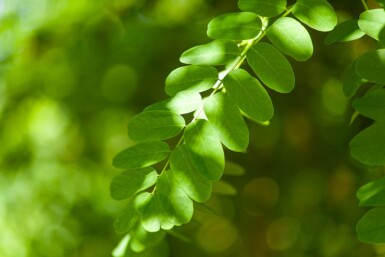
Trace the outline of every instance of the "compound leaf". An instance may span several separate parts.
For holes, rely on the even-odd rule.
[[[313,46],[311,38],[309,34],[302,24],[292,18],[288,17],[282,17],[277,20],[267,29],[266,34],[269,39],[273,44],[277,48],[284,53],[291,56],[295,59],[299,61],[303,61],[307,60],[312,56],[313,52]]]
[[[366,243],[375,244],[385,243],[385,207],[377,207],[368,211],[361,219],[358,223],[356,228],[359,240]]]
[[[219,39],[242,40],[251,39],[255,37],[260,33],[262,26],[262,22],[259,16],[253,13],[249,12],[239,12],[237,13],[229,13],[218,16],[211,20],[208,25],[207,35],[214,39]]]
[[[385,23],[385,10],[381,8],[382,9],[374,9],[366,11],[362,13],[361,14],[358,22],[359,28],[371,37],[377,40],[377,41],[384,37]]]
[[[136,169],[150,166],[165,159],[169,155],[170,151],[168,144],[164,142],[160,141],[154,141],[152,142],[145,142],[134,145],[124,150],[116,155],[113,160],[113,164],[116,168],[127,169]]]
[[[229,96],[247,116],[254,120],[261,122],[268,121],[273,115],[274,109],[270,98],[267,92],[263,86],[259,83],[260,82],[244,70],[240,69],[236,69],[228,74],[224,79],[223,83]]]
[[[291,91],[294,87],[295,83],[295,79],[293,70],[289,62],[284,55],[279,52],[276,48],[271,45],[267,43],[262,43],[255,44],[247,53],[247,61],[255,73],[265,85],[278,92],[283,93],[287,93]]]
[[[218,72],[216,68],[209,66],[205,66],[189,65],[187,66],[181,67],[174,70],[170,73],[166,79],[165,85],[165,90],[168,95],[173,96],[179,92],[187,90],[197,92],[202,92],[207,90],[211,88],[215,83],[218,79]]]
[[[360,202],[360,206],[384,206],[385,204],[385,177],[382,177],[382,178],[371,182],[361,187],[357,192],[357,196]]]
[[[184,133],[185,143],[188,150],[189,158],[185,157],[187,163],[191,157],[191,162],[196,169],[202,176],[211,181],[219,180],[223,173],[224,167],[224,154],[222,146],[218,137],[214,129],[208,121],[200,119],[198,119],[194,122],[189,124],[186,128]]]
[[[342,22],[335,27],[327,36],[325,39],[325,44],[329,45],[336,42],[343,42],[355,40],[365,35],[365,33],[359,28],[358,24],[358,20],[348,20],[343,22]]]
[[[354,158],[363,163],[367,165],[385,165],[385,122],[383,121],[381,122],[376,122],[372,125],[361,132],[352,139],[350,143],[351,150],[351,154]]]
[[[120,174],[113,179],[110,185],[110,189],[111,197],[117,200],[120,200],[132,197],[135,194],[143,190],[148,188],[156,183],[158,175],[154,169],[150,167],[140,169],[125,171]]]
[[[238,6],[241,10],[246,11],[254,12],[261,16],[269,17],[273,17],[278,15],[284,11],[287,3],[286,0],[239,0],[238,2]]]
[[[337,22],[337,17],[336,13],[331,5],[325,0],[298,0],[293,7],[292,12],[294,16],[307,25],[312,28],[319,31],[330,31],[336,26]]]
[[[223,93],[217,93],[207,99],[204,103],[204,111],[209,121],[214,128],[223,144],[232,151],[241,152],[247,148],[249,140],[249,134],[247,126],[237,106],[228,96]]]
[[[385,120],[385,89],[380,88],[380,89],[368,91],[364,96],[360,98],[356,98],[353,103],[353,107],[361,114],[364,116],[368,117],[375,120]]]
[[[146,111],[160,110],[164,110],[179,114],[185,114],[196,111],[202,104],[202,99],[199,93],[192,91],[181,91],[176,94],[171,98],[151,105],[144,109]]]
[[[356,71],[359,76],[371,82],[385,84],[385,49],[379,49],[379,50],[367,52],[358,57],[356,61]]]
[[[195,168],[191,154],[186,145],[181,145],[174,150],[171,155],[170,160],[171,168],[178,182],[182,189],[186,192],[189,197],[195,201],[199,202],[203,202],[209,199],[211,193],[212,187],[212,183],[208,180]]]
[[[181,131],[182,131],[185,125],[185,121],[182,116],[176,113],[168,111],[160,110],[152,110],[143,112],[135,116],[129,121],[128,126],[128,136],[133,140],[139,142],[151,141],[168,139],[177,135]]]
[[[207,65],[225,65],[229,63],[235,59],[239,54],[239,50],[237,44],[231,41],[223,40],[215,40],[207,44],[196,46],[185,51],[180,58],[181,62],[186,64]]]

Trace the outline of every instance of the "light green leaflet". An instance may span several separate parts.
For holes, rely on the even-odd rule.
[[[381,244],[385,243],[385,207],[377,207],[368,211],[362,218],[358,223],[356,228],[359,240],[366,243],[375,244]]]
[[[146,111],[139,114],[133,117],[129,122],[127,127],[128,129],[128,136],[133,140],[139,142],[149,141],[162,140],[174,137],[182,131],[185,125],[185,121],[182,116],[176,113],[168,111],[160,110],[156,110],[152,111]]]
[[[150,166],[165,159],[169,155],[170,151],[168,144],[164,142],[160,141],[154,141],[152,142],[146,142],[137,144],[126,149],[116,155],[113,160],[113,164],[116,168],[127,169],[136,169]]]
[[[223,83],[229,96],[246,115],[252,119],[259,122],[264,122],[269,120],[273,115],[274,109],[270,98],[267,92],[263,86],[259,83],[260,82],[244,70],[240,69],[236,69],[228,74],[223,81]]]
[[[215,40],[206,44],[193,47],[184,52],[180,58],[181,62],[186,64],[205,65],[224,65],[229,63],[233,61],[239,54],[239,50],[237,44],[231,41],[223,40]]]
[[[292,12],[294,16],[307,25],[312,28],[316,30],[323,31],[331,31],[337,24],[337,17],[333,7],[325,0],[298,0],[293,7]]]
[[[110,189],[111,197],[117,200],[123,200],[121,199],[131,198],[135,194],[143,190],[148,188],[156,183],[158,176],[157,172],[151,167],[147,167],[141,169],[125,171],[113,179],[110,185]]]
[[[362,13],[361,14],[359,19],[358,24],[361,30],[371,37],[377,40],[384,39],[385,37],[385,13],[384,9],[380,8],[382,9],[374,9],[366,11]]]
[[[355,40],[365,35],[365,33],[361,30],[360,29],[358,25],[358,20],[348,20],[339,24],[329,33],[325,39],[325,44],[329,45],[335,42],[343,42]]]
[[[352,156],[359,161],[367,165],[385,165],[385,121],[380,122],[376,122],[372,125],[361,132],[352,139],[350,143],[351,153]]]
[[[188,65],[176,69],[171,72],[167,78],[165,84],[166,82],[165,90],[168,95],[173,96],[178,92],[187,90],[197,92],[202,92],[212,88],[212,87],[218,79],[218,71],[214,67],[206,66]]]
[[[238,2],[238,6],[240,10],[254,12],[259,15],[261,16],[268,17],[273,17],[278,15],[284,11],[286,7],[286,0],[239,0]]]
[[[382,178],[371,182],[361,187],[357,192],[357,196],[360,201],[360,206],[380,206],[385,205],[385,177],[382,177]]]
[[[181,91],[176,94],[171,98],[151,105],[146,107],[144,111],[164,110],[179,114],[185,114],[193,112],[199,108],[202,104],[202,98],[198,92],[190,91]]]
[[[225,162],[225,167],[224,174],[230,176],[240,176],[244,174],[245,173],[245,169],[238,164],[228,161]]]
[[[174,150],[171,155],[170,160],[171,168],[181,188],[186,192],[189,197],[195,201],[199,202],[203,202],[209,199],[211,195],[212,183],[203,176],[194,166],[192,157],[189,151],[185,145],[181,145]]]
[[[356,68],[356,60],[349,65],[349,66],[345,74],[343,81],[343,93],[344,93],[346,97],[350,97],[354,95],[362,84],[364,84],[364,82],[362,78],[357,75]]]
[[[282,17],[277,20],[267,29],[266,34],[268,38],[273,44],[275,46],[284,53],[290,55],[295,59],[299,61],[303,61],[307,60],[312,56],[313,52],[313,46],[311,38],[307,31],[299,22],[292,18],[288,17]]]
[[[133,251],[137,253],[141,253],[148,249],[157,245],[163,240],[166,234],[166,232],[165,231],[161,231],[153,233],[151,233],[147,231],[142,227],[144,226],[138,226],[134,234],[133,233],[129,242],[129,246]]]
[[[132,229],[137,222],[139,216],[136,211],[132,202],[131,200],[123,210],[119,217],[115,220],[114,225],[114,226],[116,233],[121,234],[127,233],[128,231]]]
[[[247,126],[237,106],[226,94],[222,93],[217,93],[207,99],[204,103],[204,111],[209,121],[212,125],[217,133],[222,143],[229,149],[233,151],[240,152],[244,151],[247,147],[249,142],[249,134]]]
[[[214,39],[244,40],[251,39],[255,37],[260,33],[262,26],[262,22],[259,16],[253,13],[247,12],[239,12],[237,13],[229,13],[218,16],[211,20],[208,25],[207,34],[210,37]]]
[[[380,88],[375,90],[373,89],[367,92],[363,97],[355,99],[353,103],[353,107],[361,114],[372,119],[377,120],[385,120],[385,89]]]
[[[276,48],[271,45],[267,43],[261,43],[254,45],[247,53],[247,61],[255,73],[265,85],[278,92],[283,93],[288,93],[294,88],[295,84],[295,79],[293,70],[289,62],[282,53],[279,52]]]
[[[213,193],[216,194],[223,195],[232,196],[237,194],[237,190],[230,184],[227,182],[221,180],[213,183]]]
[[[192,123],[187,126],[184,133],[185,143],[189,153],[190,158],[192,163],[196,169],[202,176],[211,181],[215,181],[220,179],[223,173],[225,160],[223,149],[219,139],[214,129],[207,120],[199,119]],[[190,160],[187,159],[186,162]]]
[[[368,52],[358,57],[356,61],[356,71],[358,75],[362,78],[375,83],[385,84],[385,49],[379,49],[379,50]]]

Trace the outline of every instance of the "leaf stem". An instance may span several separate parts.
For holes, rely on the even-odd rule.
[[[361,0],[362,3],[365,9],[365,10],[369,10],[369,8],[365,0]]]

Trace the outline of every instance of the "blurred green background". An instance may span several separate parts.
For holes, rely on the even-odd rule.
[[[164,81],[169,72],[181,65],[178,61],[180,54],[190,47],[210,41],[205,34],[208,21],[216,15],[230,11],[237,11],[237,0],[0,0],[0,257],[90,257],[109,256],[122,237],[113,231],[113,221],[125,204],[111,200],[109,193],[109,182],[119,172],[110,165],[113,156],[131,143],[125,134],[127,121],[146,106],[166,97],[163,91]],[[371,40],[363,39],[355,42],[325,46],[322,41],[326,35],[312,31],[316,54],[306,63],[292,62],[297,78],[296,88],[289,96],[270,92],[275,106],[275,115],[268,127],[258,126],[250,123],[251,141],[248,152],[244,154],[226,153],[228,159],[245,167],[246,175],[239,177],[223,177],[239,191],[236,196],[213,195],[209,203],[220,215],[208,215],[198,209],[192,223],[179,229],[189,239],[189,243],[172,236],[167,236],[170,256],[182,257],[211,256],[259,257],[364,257],[385,256],[385,245],[369,246],[356,241],[355,224],[366,209],[359,207],[354,193],[360,185],[379,175],[380,171],[369,172],[349,157],[348,143],[351,137],[368,123],[360,118],[350,127],[349,120],[352,113],[350,101],[342,95],[342,72],[357,55],[377,46]],[[358,15],[363,9],[359,0],[332,0],[341,21]]]

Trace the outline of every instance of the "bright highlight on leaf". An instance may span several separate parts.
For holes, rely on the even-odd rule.
[[[228,148],[233,151],[240,152],[244,151],[247,147],[249,142],[249,134],[247,126],[237,106],[228,96],[223,93],[217,93],[207,99],[204,103],[204,111],[209,121],[212,125],[217,133],[222,143]]]
[[[202,176],[211,181],[219,180],[223,173],[225,160],[222,146],[220,140],[215,131],[208,121],[199,119],[194,122],[190,124],[186,127],[184,135],[185,141],[186,146],[188,150],[189,156],[191,158],[191,162],[195,168]]]
[[[182,116],[176,113],[168,111],[158,110],[154,110],[152,111],[146,111],[139,114],[135,116],[129,121],[128,126],[128,136],[133,140],[139,142],[161,140],[167,139],[175,136],[181,132],[185,125],[185,121]]]
[[[238,46],[234,42],[225,40],[215,40],[207,44],[196,46],[185,51],[182,55],[180,59],[181,62],[186,64],[205,65],[224,65],[229,63],[235,60],[239,54]]]
[[[385,207],[376,207],[367,212],[358,223],[356,228],[359,240],[366,243],[375,244],[380,244],[385,243]]]
[[[113,160],[113,164],[116,168],[127,169],[136,169],[150,166],[165,159],[169,155],[170,151],[168,144],[164,142],[160,141],[154,141],[152,142],[146,142],[137,144],[126,149],[116,155]]]
[[[135,194],[154,185],[156,183],[158,175],[154,169],[150,167],[140,169],[125,171],[119,175],[114,178],[111,183],[110,188],[111,197],[117,200],[123,200],[121,199],[131,198]]]
[[[280,14],[285,10],[286,6],[286,0],[239,0],[238,5],[241,10],[246,11],[254,12],[257,14],[261,16],[268,17],[272,17],[276,16]]]
[[[337,17],[333,7],[325,0],[298,0],[293,7],[292,12],[294,16],[307,25],[312,28],[319,31],[331,31],[337,24]]]
[[[260,32],[262,27],[262,22],[259,16],[253,13],[247,12],[240,12],[238,13],[231,13],[223,14],[212,19],[208,25],[207,35],[212,38],[215,39],[243,40],[255,38]]]
[[[382,39],[382,42],[385,38],[385,13],[384,9],[372,9],[361,13],[358,23],[360,29],[366,33],[366,34],[375,39],[378,40]]]
[[[358,20],[348,20],[339,24],[329,33],[325,39],[325,44],[329,45],[335,42],[343,42],[355,40],[365,35],[365,33],[361,30],[360,29],[358,25]]]
[[[256,121],[260,122],[264,122],[269,120],[273,115],[274,109],[270,98],[267,92],[264,87],[260,84],[258,80],[253,77],[248,73],[244,70],[240,69],[236,69],[227,75],[223,81],[223,83],[229,96],[245,114],[248,117]]]
[[[212,88],[212,87],[218,79],[218,71],[214,67],[206,66],[189,65],[178,68],[172,71],[166,79],[166,83],[165,90],[168,95],[173,96],[179,92],[187,90],[197,92],[202,92]]]
[[[299,61],[303,61],[307,60],[312,56],[313,52],[313,46],[311,38],[309,34],[305,28],[299,22],[292,18],[286,17],[282,17],[277,20],[267,29],[266,34],[269,39],[273,44],[275,46],[284,53],[290,55],[295,59]]]
[[[170,158],[171,168],[181,188],[186,192],[189,197],[195,201],[199,202],[203,202],[209,199],[211,195],[212,183],[208,180],[195,168],[193,159],[186,145],[181,145],[175,149],[172,153]]]
[[[284,55],[279,52],[276,48],[271,45],[267,43],[261,43],[254,45],[247,53],[247,61],[255,73],[265,85],[278,92],[283,93],[288,93],[294,88],[295,84],[295,79],[293,70],[289,62]]]
[[[385,122],[383,121],[381,122],[376,122],[372,125],[361,132],[352,139],[350,143],[351,150],[351,154],[354,158],[363,163],[367,165],[385,165]]]
[[[379,50],[368,52],[363,54],[357,58],[356,63],[356,71],[358,75],[362,78],[375,83],[385,84],[385,49],[379,49]]]
[[[193,112],[199,108],[202,104],[202,99],[199,93],[192,91],[181,91],[175,95],[171,98],[151,105],[145,108],[145,111],[162,110],[164,110],[180,114],[185,114]]]

